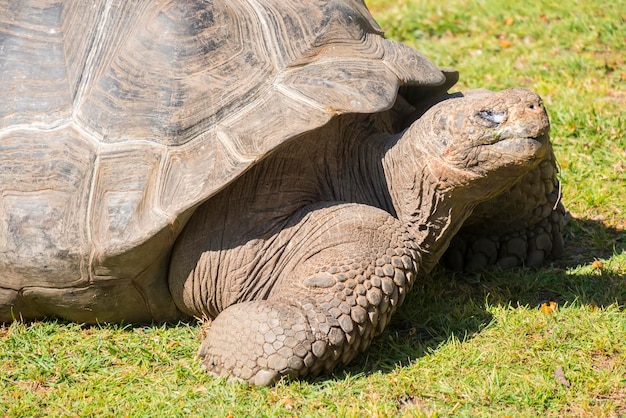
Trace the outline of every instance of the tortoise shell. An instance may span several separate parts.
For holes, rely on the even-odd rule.
[[[400,86],[424,87],[424,93],[444,84],[447,75],[412,48],[386,39],[361,0],[236,0],[220,1],[198,0],[98,0],[91,2],[64,0],[0,0],[0,8],[0,204],[0,291],[13,292],[59,291],[107,286],[107,282],[126,280],[126,287],[116,283],[106,290],[114,297],[143,281],[163,280],[170,248],[194,209],[279,145],[323,125],[338,114],[380,112],[393,106]],[[141,292],[167,292],[166,286],[143,285]]]

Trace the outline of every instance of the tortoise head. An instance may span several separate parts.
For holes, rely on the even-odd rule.
[[[517,179],[534,167],[543,159],[548,151],[549,133],[549,119],[539,96],[528,90],[518,88],[497,92],[478,90],[450,95],[444,100],[431,107],[419,120],[422,124],[419,147],[428,154],[428,168],[442,184],[445,190],[445,183],[454,189],[465,185],[476,197],[485,198],[500,193]]]

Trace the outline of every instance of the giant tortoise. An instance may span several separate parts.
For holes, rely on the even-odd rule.
[[[170,321],[191,316],[214,319],[198,354],[208,372],[258,384],[270,384],[282,376],[297,377],[329,370],[352,359],[380,334],[415,282],[437,264],[454,238],[446,259],[457,268],[539,263],[562,247],[555,162],[549,139],[549,121],[539,96],[525,89],[447,93],[458,77],[454,70],[440,69],[413,48],[386,39],[361,0],[136,0],[25,0],[0,2],[0,321],[57,317],[84,323]]]

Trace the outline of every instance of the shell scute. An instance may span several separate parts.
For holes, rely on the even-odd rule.
[[[228,1],[176,0],[99,1],[27,0],[19,2],[0,0],[0,24],[5,29],[0,50],[0,94],[4,99],[0,119],[0,245],[0,284],[12,290],[27,284],[62,288],[125,278],[146,284],[149,276],[163,273],[167,253],[196,205],[208,199],[275,148],[321,126],[340,113],[375,113],[392,107],[400,85],[439,86],[446,78],[439,69],[413,50],[382,38],[382,32],[360,0],[232,0]],[[16,247],[18,238],[33,244],[32,248]],[[59,163],[43,164],[44,155]]]

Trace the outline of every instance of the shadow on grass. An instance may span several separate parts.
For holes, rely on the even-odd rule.
[[[572,268],[581,265],[588,264],[598,259],[608,258],[615,254],[620,254],[626,252],[626,232],[625,230],[607,226],[600,221],[589,219],[572,218],[566,227],[564,236],[566,244],[564,257],[556,262],[555,265],[563,267],[568,267]]]
[[[605,226],[601,222],[588,219],[573,219],[565,229],[566,242],[565,257],[542,269],[489,270],[473,274],[462,274],[438,268],[430,276],[417,284],[384,333],[373,342],[371,347],[346,368],[345,373],[356,374],[368,374],[380,371],[387,372],[414,359],[424,356],[452,337],[462,340],[479,333],[492,319],[486,305],[540,307],[543,302],[554,301],[561,305],[588,305],[604,307],[614,304],[626,307],[626,279],[623,267],[615,269],[597,264],[597,268],[589,267],[594,260],[609,258],[614,254],[626,253],[626,235],[624,231]]]

